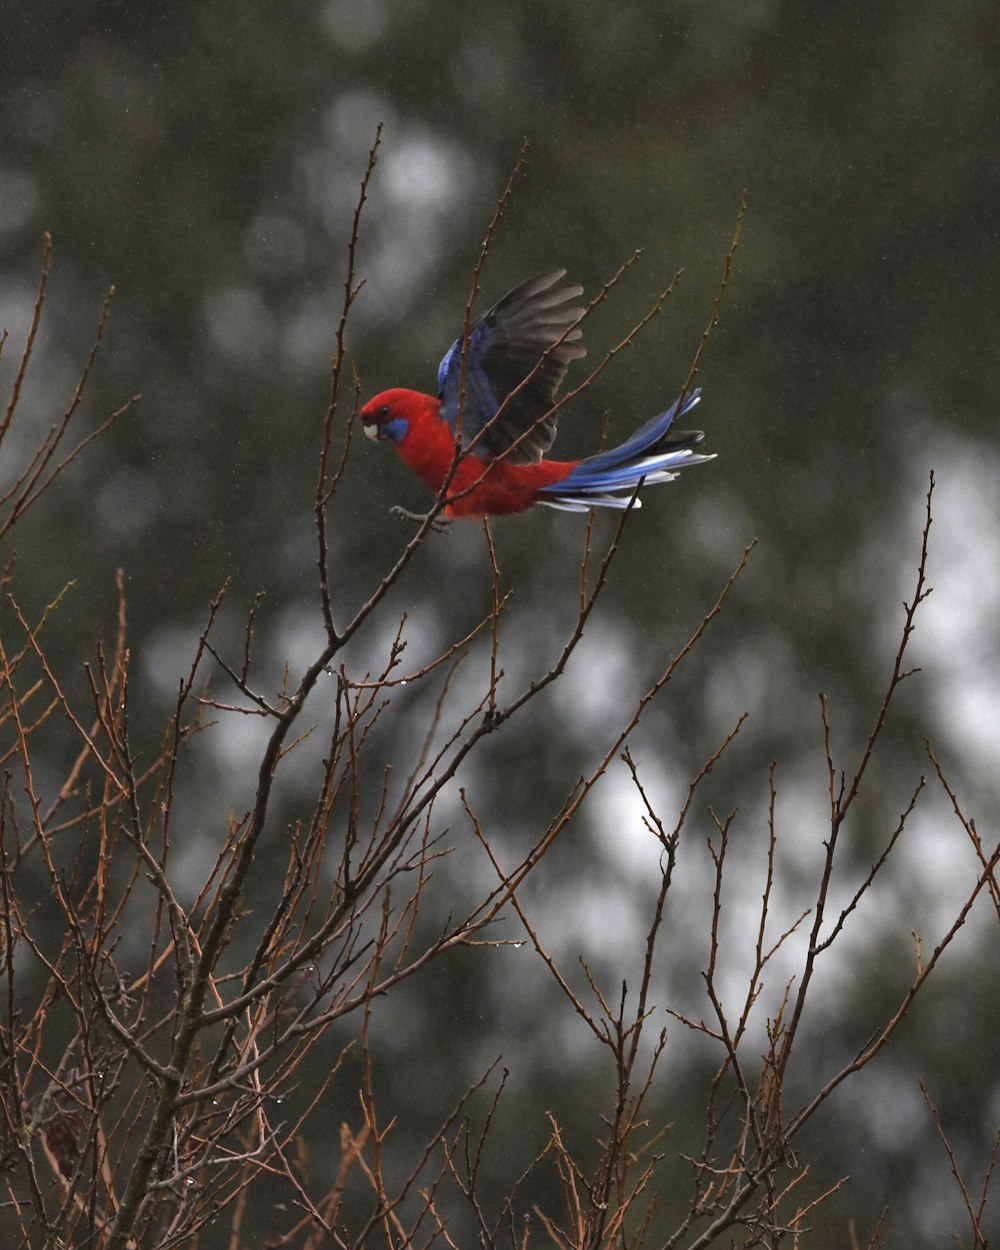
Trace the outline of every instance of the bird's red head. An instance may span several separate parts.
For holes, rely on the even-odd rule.
[[[359,412],[365,434],[373,440],[388,439],[396,443],[400,442],[409,432],[415,415],[413,401],[417,397],[415,393],[401,388],[395,388],[380,393],[367,402]]]

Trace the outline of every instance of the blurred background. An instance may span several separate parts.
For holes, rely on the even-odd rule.
[[[560,266],[591,295],[636,248],[643,258],[586,326],[591,362],[620,339],[682,266],[685,278],[660,315],[562,419],[556,454],[568,458],[596,448],[605,411],[621,436],[676,397],[711,311],[744,187],[750,204],[720,322],[701,367],[698,421],[717,460],[644,497],[581,655],[533,723],[495,739],[481,767],[461,777],[501,847],[525,851],[580,771],[594,764],[639,695],[701,620],[750,540],[760,542],[723,616],[644,723],[633,750],[668,825],[692,777],[745,710],[751,716],[705,792],[683,843],[671,940],[657,972],[657,1005],[703,1014],[708,817],[738,807],[734,856],[746,865],[747,896],[731,898],[730,936],[736,972],[754,939],[771,760],[777,761],[780,901],[792,916],[808,904],[820,870],[827,803],[818,692],[829,696],[838,767],[854,768],[882,695],[915,577],[929,469],[937,472],[929,577],[935,592],[919,616],[913,654],[924,671],[902,690],[849,838],[860,881],[927,766],[925,734],[985,838],[995,837],[1000,798],[1000,434],[997,423],[1000,274],[1000,23],[987,0],[836,5],[775,0],[444,3],[438,2],[7,4],[0,58],[0,324],[11,331],[1,368],[5,395],[31,318],[45,229],[55,238],[51,287],[14,448],[31,448],[69,401],[111,284],[117,295],[85,410],[92,425],[136,392],[142,398],[18,530],[15,594],[32,617],[76,579],[48,629],[51,647],[78,671],[82,647],[113,636],[115,568],[127,575],[136,731],[153,749],[215,592],[231,579],[221,631],[235,645],[256,592],[265,592],[257,636],[264,686],[313,657],[319,635],[311,504],[353,205],[377,123],[385,124],[358,255],[364,286],[348,330],[364,396],[393,384],[434,391],[437,362],[459,330],[480,243],[525,135],[530,155],[485,270],[483,308],[527,275]],[[935,1247],[963,1223],[960,1198],[916,1083],[924,1075],[969,1175],[978,1184],[1000,1119],[1000,1011],[997,919],[985,910],[967,926],[887,1057],[832,1101],[810,1133],[816,1174],[853,1179],[815,1218],[822,1244],[845,1245],[848,1218],[869,1230],[887,1205],[886,1246]],[[513,1074],[495,1145],[498,1188],[545,1144],[544,1106],[586,1144],[614,1092],[610,1073],[541,968],[505,950],[491,961],[456,956],[398,996],[384,1022],[382,1082],[414,1138],[427,1131],[497,1052]],[[831,1073],[856,1053],[910,983],[913,929],[930,949],[952,921],[976,874],[969,844],[935,782],[900,849],[894,873],[831,963],[809,1022],[816,1071]],[[561,960],[583,956],[612,985],[635,974],[658,864],[623,768],[539,872],[526,899]],[[573,618],[585,519],[540,509],[494,526],[505,586],[514,591],[502,656],[511,692],[550,662]],[[357,446],[331,525],[339,618],[365,599],[409,534],[388,507],[429,502],[386,446]],[[470,524],[428,541],[384,612],[386,637],[407,611],[412,662],[451,642],[489,608],[482,530]],[[258,738],[242,722],[214,733],[200,759],[174,869],[192,886],[214,857],[228,808],[246,807]],[[673,1024],[652,1114],[681,1127],[703,1117],[698,1048]],[[455,805],[454,890],[484,873]],[[387,759],[419,728],[404,706],[384,734]],[[357,1108],[348,1073],[330,1131]],[[308,754],[294,777],[314,785]]]

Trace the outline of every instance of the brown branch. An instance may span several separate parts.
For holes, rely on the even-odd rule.
[[[19,399],[24,379],[33,351],[45,299],[50,271],[52,248],[52,236],[47,230],[43,235],[43,249],[41,273],[30,325],[12,388],[10,397],[0,429],[0,444],[3,441],[10,427]]]

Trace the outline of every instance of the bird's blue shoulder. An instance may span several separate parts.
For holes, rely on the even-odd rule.
[[[489,325],[479,321],[470,331],[465,366],[465,389],[463,409],[463,427],[479,429],[496,413],[499,403],[484,366],[486,356],[493,344],[494,335]],[[461,381],[462,353],[462,338],[457,338],[440,362],[437,378],[442,417],[455,432],[457,422]]]

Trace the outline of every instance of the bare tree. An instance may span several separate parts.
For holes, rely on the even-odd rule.
[[[747,982],[736,999],[722,987],[734,935],[726,925],[735,816],[710,811],[711,897],[707,910],[704,1014],[671,1013],[715,1054],[715,1073],[704,1085],[704,1131],[698,1140],[670,1141],[646,1109],[667,1058],[653,973],[678,861],[705,780],[739,736],[741,716],[693,777],[679,812],[657,811],[629,743],[640,720],[707,634],[750,558],[751,546],[672,655],[521,855],[508,863],[460,776],[498,726],[519,720],[564,673],[595,615],[632,512],[626,510],[602,551],[591,519],[583,533],[577,610],[556,657],[511,695],[502,684],[507,596],[490,526],[483,524],[492,603],[477,627],[413,670],[404,666],[405,616],[377,671],[354,672],[346,657],[432,531],[449,486],[354,613],[340,603],[328,529],[349,464],[359,387],[351,383],[345,338],[357,293],[356,249],[379,144],[375,139],[355,212],[314,491],[317,607],[325,637],[311,662],[275,692],[255,676],[255,606],[236,656],[215,643],[222,595],[212,603],[156,758],[139,760],[131,740],[129,613],[120,577],[117,636],[83,665],[90,702],[81,707],[46,653],[41,619],[24,614],[5,571],[8,611],[0,646],[4,774],[0,827],[4,1001],[0,1071],[5,1245],[97,1248],[455,1246],[472,1234],[485,1246],[539,1239],[560,1249],[804,1244],[811,1214],[843,1181],[814,1185],[797,1145],[804,1129],[845,1082],[879,1058],[974,907],[1000,908],[996,869],[1000,853],[966,816],[931,748],[928,758],[971,847],[968,895],[928,955],[916,938],[912,973],[893,1010],[848,1062],[788,1094],[791,1066],[809,1066],[803,1019],[829,953],[855,920],[859,903],[883,876],[927,785],[923,777],[859,881],[844,863],[844,840],[899,687],[911,676],[906,651],[924,598],[934,482],[931,477],[914,589],[903,614],[899,646],[859,759],[845,768],[835,756],[826,699],[820,703],[830,814],[822,865],[810,905],[788,925],[774,919],[781,824],[777,767],[770,768],[770,820],[758,850],[764,878]],[[599,1129],[596,1161],[549,1116],[548,1144],[499,1204],[490,1195],[491,1133],[504,1111],[505,1074],[494,1065],[480,1074],[423,1143],[397,1145],[397,1110],[379,1101],[372,1007],[457,947],[496,948],[526,943],[606,1057],[612,1093]],[[618,980],[605,985],[585,963],[566,969],[547,948],[525,898],[525,884],[619,759],[633,782],[661,866],[644,942]],[[247,717],[267,727],[253,795],[219,830],[214,861],[192,898],[178,890],[172,855],[179,807],[208,720]],[[77,413],[104,333],[106,309],[72,401],[0,500],[4,535],[127,405],[57,457]],[[437,809],[455,791],[494,878],[469,907],[433,906],[449,844]],[[287,761],[310,733],[326,737],[309,805],[278,829],[276,792]],[[324,1118],[330,1089],[349,1061],[357,1070],[357,1105],[341,1126],[337,1157],[310,1165],[308,1146]],[[424,710],[424,736],[408,759],[380,760],[376,731],[404,687]],[[981,1247],[995,1148],[978,1191],[963,1176],[928,1092],[926,1098],[969,1217],[968,1245]],[[265,917],[243,906],[259,875],[263,840],[281,836],[286,846],[279,901]],[[778,951],[799,932],[808,933],[802,964],[770,1014],[761,990]],[[44,302],[50,261],[47,243],[35,313],[0,432],[0,445],[12,426]],[[522,1199],[527,1178],[553,1168],[560,1200],[544,1208]],[[656,1211],[665,1184],[676,1192],[683,1176],[689,1195],[683,1217],[667,1228]],[[483,244],[464,321],[468,337],[481,268],[511,189],[508,185]],[[62,769],[53,798],[38,781],[38,760]],[[454,679],[464,661],[478,670],[476,694],[463,693]],[[591,375],[591,380],[661,307],[670,289]],[[720,307],[718,299],[684,389],[690,388]],[[337,1056],[317,1081],[313,1061],[320,1053]],[[738,226],[718,297],[725,291],[739,234]],[[614,275],[584,316],[611,291],[627,264]],[[855,878],[847,904],[832,898]]]

